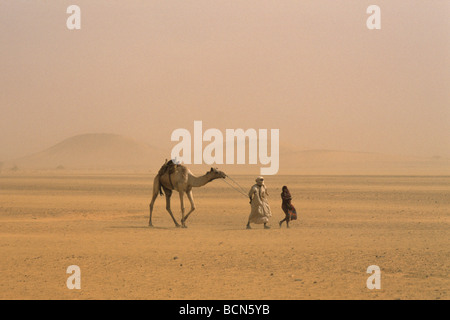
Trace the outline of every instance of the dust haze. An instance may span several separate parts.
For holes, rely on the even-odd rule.
[[[365,27],[367,3],[359,1],[282,1],[196,1],[192,4],[181,1],[80,1],[76,3],[82,8],[82,29],[70,32],[65,26],[67,1],[53,3],[10,1],[1,4],[0,53],[0,109],[0,162],[37,153],[73,136],[90,133],[119,134],[159,148],[169,148],[171,131],[180,128],[192,129],[193,120],[202,120],[207,128],[279,128],[281,143],[290,144],[301,150],[331,150],[355,152],[372,152],[393,155],[427,157],[449,157],[450,92],[448,88],[450,76],[449,1],[434,1],[432,6],[423,1],[397,2],[379,0],[377,4],[382,8],[382,29],[373,31]]]

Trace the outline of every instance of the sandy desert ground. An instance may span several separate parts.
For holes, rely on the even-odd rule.
[[[187,229],[176,229],[165,209],[164,197],[158,198],[153,221],[156,228],[148,228],[148,208],[153,178],[152,174],[61,173],[41,174],[5,173],[0,178],[0,299],[9,299],[450,299],[450,177],[376,176],[266,176],[273,216],[270,230],[263,230],[260,225],[251,230],[245,229],[249,208],[248,200],[221,181],[215,181],[202,188],[193,190],[197,209],[189,219]],[[289,229],[279,228],[277,222],[284,217],[280,207],[280,192],[283,184],[290,187],[299,216]],[[366,289],[367,268],[370,264],[381,267],[381,290]],[[66,269],[70,264],[81,267],[81,290],[68,290]],[[239,183],[249,188],[254,183],[254,176],[236,176]],[[173,209],[180,220],[178,195],[173,198]]]

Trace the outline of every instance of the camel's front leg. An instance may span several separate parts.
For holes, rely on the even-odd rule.
[[[186,221],[191,213],[195,210],[195,205],[193,199],[192,190],[191,190],[187,192],[187,196],[190,202],[191,206],[191,210],[189,211],[184,219],[184,221]]]
[[[180,227],[180,226],[174,217],[173,214],[171,210],[170,204],[170,200],[172,192],[170,191],[165,190],[166,198],[166,209],[169,213],[174,222],[176,227]]]
[[[179,192],[180,200],[180,205],[181,209],[182,217],[181,221],[182,225],[183,228],[187,228],[187,226],[185,224],[185,219],[184,215],[185,211],[184,205],[184,201],[183,196],[184,198],[184,192]]]

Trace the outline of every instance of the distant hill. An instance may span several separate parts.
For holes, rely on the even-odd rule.
[[[450,175],[450,159],[433,157],[428,158],[383,154],[379,153],[325,150],[294,150],[291,148],[281,148],[280,153],[280,157],[281,167],[285,173],[312,174],[371,174],[378,175],[382,174],[391,175]]]
[[[279,161],[280,165],[278,174],[321,175],[450,175],[450,159],[434,157],[426,158],[384,154],[378,153],[346,151],[326,150],[299,150],[291,146],[282,145],[280,148],[280,157]],[[253,166],[247,165],[213,165],[221,168],[228,173],[233,173],[259,175],[261,167],[270,166],[258,164]],[[193,173],[201,170],[192,169]]]
[[[41,152],[17,159],[11,162],[10,166],[17,166],[20,170],[25,169],[42,169],[47,170],[55,169],[62,170],[67,169],[71,170],[84,169],[95,170],[118,169],[128,170],[129,169],[138,169],[157,170],[167,157],[162,150],[136,141],[130,138],[114,134],[84,134],[69,138]]]
[[[12,161],[3,163],[3,172],[10,172],[28,170],[57,170],[61,172],[65,170],[111,170],[157,172],[164,160],[170,158],[170,149],[176,143],[168,143],[167,150],[153,147],[124,136],[113,134],[84,134],[69,138],[41,152]],[[298,150],[295,145],[280,145],[280,163],[279,174],[294,174],[317,175],[335,174],[350,175],[384,175],[450,175],[450,159],[437,157],[424,158],[382,154],[378,153],[326,150]],[[244,174],[259,175],[262,165],[219,165],[212,165],[230,174]],[[203,163],[202,165],[187,165],[194,174],[202,174],[211,167]]]

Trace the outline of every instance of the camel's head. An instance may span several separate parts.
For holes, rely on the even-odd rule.
[[[226,174],[225,173],[221,171],[216,168],[211,168],[206,174],[211,176],[212,180],[215,179],[222,178],[226,178]]]

